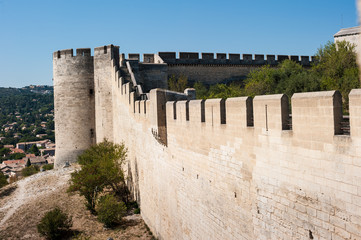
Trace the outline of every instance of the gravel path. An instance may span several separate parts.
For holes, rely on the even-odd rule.
[[[64,168],[56,171],[52,170],[39,173],[23,179],[17,182],[17,188],[10,198],[9,197],[3,206],[0,206],[0,216],[3,216],[0,222],[0,229],[4,229],[6,225],[6,221],[24,204],[28,203],[37,198],[41,195],[43,196],[51,193],[68,183],[68,181],[70,178],[70,173],[74,171],[74,168]]]

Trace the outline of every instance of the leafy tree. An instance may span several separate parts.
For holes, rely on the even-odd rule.
[[[16,160],[24,158],[26,155],[23,153],[12,153],[14,154],[10,154],[8,157],[9,160]]]
[[[356,61],[356,57],[355,46],[350,43],[345,41],[335,43],[329,42],[324,46],[319,49],[317,55],[316,55],[318,63],[313,67],[314,72],[316,73],[321,80],[321,86],[322,90],[339,90],[343,97],[343,101],[347,106],[348,102],[348,95],[351,89],[360,87],[359,70]]]
[[[37,144],[34,144],[30,147],[29,152],[35,154],[37,156],[41,155],[40,154],[40,152],[37,146],[35,145]]]
[[[1,148],[0,151],[0,156],[4,156],[8,155],[11,151],[9,148]]]
[[[120,223],[122,217],[126,214],[127,208],[123,201],[118,201],[116,197],[112,194],[108,194],[101,197],[100,198],[97,207],[97,215],[100,222],[104,223],[105,227],[112,227],[116,224]]]
[[[121,198],[123,202],[128,202],[128,190],[125,184],[125,179],[122,167],[125,162],[127,154],[127,150],[123,144],[115,144],[106,140],[91,147],[78,157],[78,162],[81,166],[81,170],[72,173],[71,180],[71,184],[68,190],[70,192],[77,191],[86,198],[87,204],[86,203],[87,208],[93,212],[95,212],[95,207],[98,196],[105,188],[109,188],[117,195]]]
[[[184,91],[188,86],[188,78],[186,76],[182,75],[177,78],[175,75],[172,75],[168,80],[168,89],[173,91],[180,92],[184,92]]]
[[[28,158],[26,163],[26,167],[30,167],[31,166],[31,162],[29,158]]]
[[[304,68],[299,64],[293,61],[289,60],[285,60],[276,68],[272,68],[269,66],[265,66],[260,69],[251,72],[246,80],[245,89],[245,94],[250,96],[271,94],[280,93],[284,93],[291,97],[294,93],[298,92],[311,91],[316,91],[320,90],[320,83],[317,77],[314,72]]]
[[[54,209],[46,213],[37,226],[37,229],[40,234],[48,239],[62,239],[72,225],[72,218],[62,211],[59,207],[55,207]]]
[[[7,179],[7,177],[3,174],[4,173],[0,171],[0,188],[1,188],[8,184]]]
[[[193,87],[196,91],[196,98],[199,99],[207,99],[208,97],[208,91],[209,91],[207,87],[202,83],[200,82],[196,82],[193,86]]]

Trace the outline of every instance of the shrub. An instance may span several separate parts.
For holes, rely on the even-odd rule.
[[[37,229],[40,234],[48,239],[59,239],[67,233],[72,225],[72,221],[71,217],[68,217],[66,213],[62,212],[61,208],[55,207],[54,209],[46,213],[37,226]]]
[[[52,170],[54,166],[53,164],[45,164],[47,165],[43,165],[42,168],[43,170],[47,171],[48,170]]]
[[[127,209],[125,204],[121,201],[118,201],[114,195],[109,195],[111,194],[100,197],[97,207],[98,220],[103,223],[107,227],[111,227],[115,225],[120,222],[122,218],[125,214]]]
[[[169,90],[173,91],[182,92],[188,87],[188,78],[186,76],[182,75],[177,78],[175,75],[172,75],[168,80],[168,86]]]
[[[30,165],[32,166],[26,167],[22,170],[22,175],[25,177],[30,176],[37,173],[38,171],[39,173],[39,166],[34,165]]]
[[[8,184],[7,179],[7,177],[3,174],[4,173],[0,171],[0,188],[1,188],[6,185]]]
[[[127,154],[127,150],[123,144],[114,144],[106,140],[91,147],[78,157],[78,161],[82,169],[71,174],[71,184],[68,190],[69,192],[78,191],[80,195],[84,196],[87,202],[86,205],[88,209],[94,213],[95,211],[95,207],[98,196],[105,188],[111,189],[117,196],[121,197],[123,202],[128,202],[128,198],[129,192],[126,186],[124,174],[122,166],[125,164]]]

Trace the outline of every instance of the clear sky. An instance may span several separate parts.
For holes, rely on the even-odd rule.
[[[126,53],[155,53],[159,51],[184,51],[295,55],[313,55],[321,45],[333,40],[333,35],[341,28],[352,27],[358,25],[355,0],[213,0],[127,0],[0,0],[0,87],[20,87],[32,84],[52,85],[52,52],[62,49],[73,48],[94,47],[111,44],[120,46],[120,51]]]

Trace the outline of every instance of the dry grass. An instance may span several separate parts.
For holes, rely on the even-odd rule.
[[[77,194],[69,195],[66,191],[70,174],[73,169],[70,168],[57,171],[52,170],[34,175],[7,186],[0,190],[0,239],[42,239],[37,232],[36,227],[42,217],[48,211],[54,207],[58,206],[73,218],[72,236],[77,235],[79,239],[106,239],[110,237],[114,239],[152,239],[152,235],[147,229],[140,215],[138,214],[127,216],[122,225],[114,229],[105,229],[102,224],[97,221],[96,216],[94,216],[87,211],[84,205],[84,199]]]

